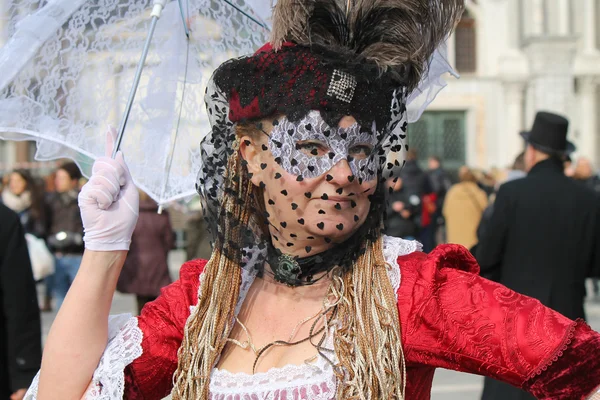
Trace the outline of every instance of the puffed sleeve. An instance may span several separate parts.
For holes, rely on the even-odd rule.
[[[403,279],[398,294],[405,356],[408,364],[438,367],[487,376],[503,381],[526,390],[540,400],[587,399],[600,385],[600,336],[582,321],[573,321],[542,305],[539,301],[516,293],[499,284],[480,277],[477,262],[464,247],[456,245],[442,245],[429,254],[416,253],[398,258]]]
[[[91,384],[85,396],[86,399],[111,400],[122,399],[133,400],[160,400],[169,394],[172,386],[172,376],[177,366],[177,352],[182,341],[185,322],[190,314],[190,307],[197,304],[197,295],[200,282],[200,276],[206,264],[206,260],[195,260],[186,263],[181,267],[179,280],[162,289],[159,297],[144,307],[140,316],[118,315],[109,317],[108,343],[92,378]],[[38,373],[26,396],[25,400],[36,400],[37,394]]]
[[[206,264],[206,260],[194,260],[183,265],[180,272],[180,279],[174,283],[161,290],[161,294],[158,299],[146,305],[137,319],[138,326],[143,335],[141,343],[141,355],[125,367],[125,390],[124,399],[160,400],[167,396],[172,388],[172,378],[177,366],[177,352],[181,344],[183,337],[184,326],[190,314],[190,307],[197,303],[201,272]]]

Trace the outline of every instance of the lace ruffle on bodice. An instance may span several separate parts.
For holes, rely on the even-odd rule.
[[[315,362],[299,365],[290,365],[280,368],[273,368],[266,372],[252,375],[243,373],[231,373],[227,371],[214,369],[211,375],[210,392],[210,400],[246,400],[263,399],[268,400],[295,399],[329,400],[335,398],[336,388],[336,381],[332,366],[324,358],[319,356]]]

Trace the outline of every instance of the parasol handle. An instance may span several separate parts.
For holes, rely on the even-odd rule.
[[[139,83],[151,42],[156,26],[157,22],[161,15],[162,11],[166,4],[167,0],[154,0],[151,15],[152,18],[151,23],[142,54],[138,63],[132,87],[130,91],[125,111],[120,124],[112,155],[113,160],[115,158],[118,151],[119,151],[123,135],[129,116]]]

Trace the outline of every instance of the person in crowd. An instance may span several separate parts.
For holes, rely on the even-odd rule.
[[[421,214],[417,219],[419,223],[419,235],[418,239],[422,242],[424,251],[428,252],[432,250],[434,243],[428,239],[430,235],[424,237],[423,231],[429,228],[433,220],[433,215],[437,210],[435,196],[432,192],[431,185],[426,173],[422,170],[418,163],[418,155],[417,151],[413,149],[409,149],[406,155],[405,163],[399,175],[402,180],[403,191],[408,197],[417,196],[420,200],[420,205]]]
[[[18,215],[5,205],[0,204],[0,359],[0,400],[22,400],[40,366],[42,353],[41,344],[41,328],[36,289],[29,258],[26,241],[24,235],[25,231]]]
[[[60,307],[80,267],[84,248],[83,241],[83,227],[78,204],[79,184],[82,175],[77,165],[72,162],[67,162],[57,169],[55,175],[55,191],[47,196],[47,203],[49,226],[47,242],[56,259],[55,266],[55,274],[47,279],[47,285],[52,289],[52,293],[56,301],[56,307]]]
[[[388,194],[388,206],[385,223],[386,234],[391,236],[398,237],[409,240],[416,240],[419,230],[419,222],[421,210],[421,198],[415,194],[410,195],[404,188],[402,178],[391,178],[386,181],[387,187],[392,190]]]
[[[517,179],[523,178],[527,175],[525,161],[525,151],[519,153],[515,159],[512,166],[509,170],[507,174],[505,182],[511,181]]]
[[[5,174],[0,177],[0,189],[3,190],[8,187],[8,183],[10,174]]]
[[[470,248],[472,253],[475,255],[477,246],[488,227],[494,210],[494,203],[496,196],[498,190],[502,184],[513,180],[522,178],[527,175],[524,160],[525,152],[521,152],[515,159],[511,168],[507,171],[505,176],[500,177],[500,174],[496,180],[495,192],[489,197],[489,203],[482,215],[481,220],[477,229],[477,242],[474,246]],[[497,280],[494,274],[486,275],[486,277],[493,280]]]
[[[409,149],[406,155],[405,163],[398,175],[402,178],[403,183],[402,186],[407,193],[421,197],[425,194],[431,192],[431,187],[427,178],[427,174],[422,170],[418,163],[418,155],[417,151],[413,149]]]
[[[40,238],[45,238],[47,233],[47,227],[46,212],[44,204],[44,195],[41,187],[37,183],[28,171],[24,170],[15,170],[10,173],[7,186],[2,192],[1,198],[3,203],[8,207],[17,213],[26,233],[30,233]]]
[[[588,158],[582,157],[578,159],[574,170],[573,177],[577,182],[581,183],[587,187],[592,190],[597,194],[600,195],[600,177],[596,171],[595,171],[591,162]]]
[[[444,223],[442,210],[446,194],[452,184],[448,173],[443,169],[440,158],[436,156],[429,156],[428,161],[427,181],[429,188],[423,201],[425,210],[428,210],[428,215],[424,216],[423,221],[423,227],[421,235],[424,251],[429,252],[435,247],[438,241],[437,236],[441,228],[443,231]],[[429,223],[426,222],[429,218]]]
[[[156,299],[160,293],[160,289],[171,283],[168,266],[168,255],[170,250],[174,248],[175,240],[169,217],[168,211],[164,210],[158,215],[158,205],[144,192],[140,190],[139,213],[138,221],[133,234],[129,252],[117,284],[117,290],[123,293],[136,294],[138,313],[139,315],[144,305]]]
[[[448,174],[442,167],[440,158],[436,156],[430,156],[428,159],[428,169],[427,176],[429,180],[432,192],[436,193],[439,209],[442,209],[446,194],[452,185],[452,183]]]
[[[473,247],[477,242],[476,232],[484,210],[488,203],[488,199],[487,195],[477,184],[475,176],[467,166],[464,166],[459,169],[459,182],[451,187],[446,194],[443,209],[443,215],[445,220],[446,226],[447,239],[448,243],[453,243],[460,244],[468,248]]]
[[[493,215],[479,243],[476,254],[483,274],[497,272],[497,280],[509,288],[539,300],[545,305],[572,319],[584,319],[585,278],[592,274],[596,275],[600,266],[600,204],[593,192],[565,176],[563,166],[564,156],[574,151],[574,146],[567,141],[568,121],[561,116],[546,112],[538,112],[531,131],[524,134],[527,144],[524,158],[528,172],[527,177],[507,182],[500,187],[494,205]],[[486,379],[482,400],[506,399],[533,399],[530,394],[497,381]]]

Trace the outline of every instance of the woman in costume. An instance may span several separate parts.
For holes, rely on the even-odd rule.
[[[272,42],[250,56],[230,60],[217,69],[205,95],[213,131],[201,142],[203,165],[197,182],[210,225],[216,227],[215,244],[211,259],[190,261],[182,267],[180,279],[168,287],[135,318],[107,318],[113,292],[137,216],[137,196],[122,156],[99,159],[80,198],[87,250],[79,274],[49,334],[39,380],[35,382],[27,398],[160,399],[171,393],[174,399],[429,399],[435,367],[441,367],[493,377],[520,387],[543,399],[589,399],[600,384],[600,336],[582,322],[572,321],[532,300],[478,276],[478,266],[466,249],[457,245],[442,245],[426,256],[416,243],[382,236],[384,182],[399,160],[391,155],[405,149],[407,101],[425,78],[435,49],[443,42],[462,11],[461,0],[294,1],[280,0],[275,8]]]

